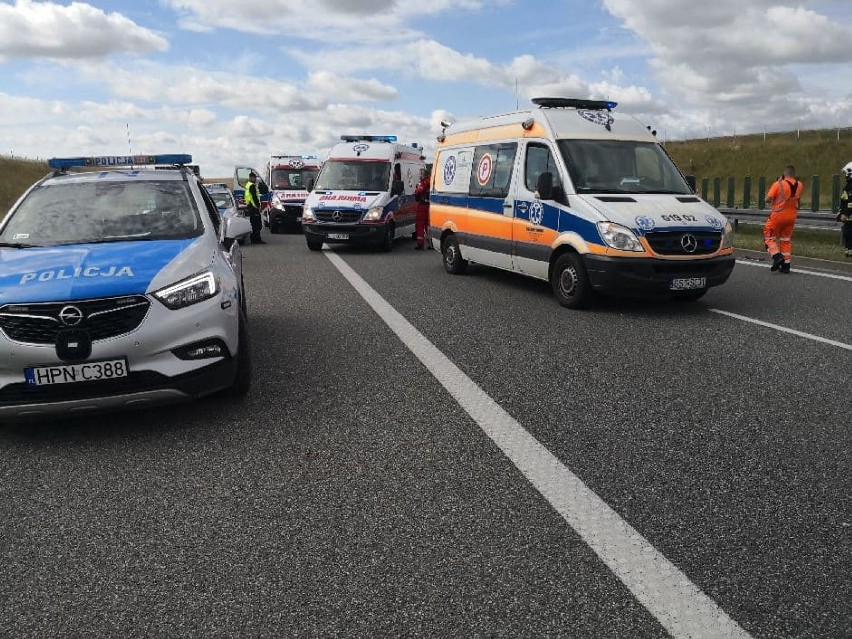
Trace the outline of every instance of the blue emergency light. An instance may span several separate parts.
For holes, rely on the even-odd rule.
[[[148,165],[169,164],[173,165],[178,164],[186,165],[192,162],[192,156],[188,154],[164,154],[160,155],[138,155],[116,156],[101,156],[66,158],[52,158],[48,160],[48,166],[53,169],[65,169],[75,167],[111,168]]]
[[[397,136],[393,135],[342,135],[340,139],[344,142],[356,142],[360,141],[375,142],[397,142]]]

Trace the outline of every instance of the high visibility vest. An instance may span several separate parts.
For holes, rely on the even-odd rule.
[[[781,178],[778,180],[779,192],[772,204],[772,212],[779,211],[786,208],[787,202],[791,199],[795,199],[795,207],[798,211],[799,206],[799,202],[796,196],[799,190],[800,181],[796,180],[791,184],[786,178]]]
[[[249,180],[245,181],[245,189],[244,198],[246,206],[252,206],[255,208],[259,208],[259,202],[255,202],[252,193],[251,187],[256,185]]]

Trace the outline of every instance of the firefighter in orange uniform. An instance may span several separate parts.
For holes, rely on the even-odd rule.
[[[428,231],[429,217],[430,177],[428,169],[424,168],[420,170],[420,180],[415,189],[415,199],[417,203],[415,228],[416,234],[416,242],[415,249],[420,250],[424,248],[424,244]]]
[[[766,196],[766,202],[771,205],[771,213],[765,224],[763,232],[765,246],[772,259],[771,271],[777,271],[781,273],[790,273],[792,237],[803,189],[803,184],[795,178],[795,168],[791,165],[784,167],[784,173],[769,189]]]

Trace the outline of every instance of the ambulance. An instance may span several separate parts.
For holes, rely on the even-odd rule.
[[[321,167],[321,163],[315,155],[272,155],[267,166],[267,183],[271,189],[270,206],[264,209],[262,216],[264,225],[274,234],[286,229],[301,231],[301,218],[304,203]]]
[[[564,98],[535,98],[531,109],[446,126],[438,139],[432,182],[429,237],[433,247],[442,253],[445,270],[453,274],[463,273],[470,262],[513,271],[549,282],[559,303],[572,309],[586,306],[594,293],[696,300],[728,279],[734,266],[732,226],[720,212],[698,197],[648,127],[633,117],[615,112],[615,102]]]
[[[398,143],[395,135],[344,135],[332,149],[323,165],[313,190],[306,199],[302,217],[302,227],[309,250],[320,250],[324,243],[345,243],[373,245],[387,251],[392,250],[396,238],[411,237],[415,229],[416,207],[414,192],[424,160],[422,148],[415,144],[409,145]]]

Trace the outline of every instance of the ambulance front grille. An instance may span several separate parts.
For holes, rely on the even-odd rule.
[[[359,221],[364,212],[361,210],[317,210],[315,208],[314,213],[318,221],[324,222],[341,223],[353,223]]]
[[[33,344],[53,344],[56,340],[57,333],[70,327],[87,331],[93,341],[106,339],[127,333],[136,329],[144,319],[150,306],[149,300],[143,296],[136,295],[123,297],[66,302],[57,302],[26,304],[7,304],[0,307],[0,328],[6,336],[14,341]]]
[[[715,253],[720,248],[722,233],[713,231],[660,231],[646,233],[645,237],[653,251],[659,255],[703,255]]]

